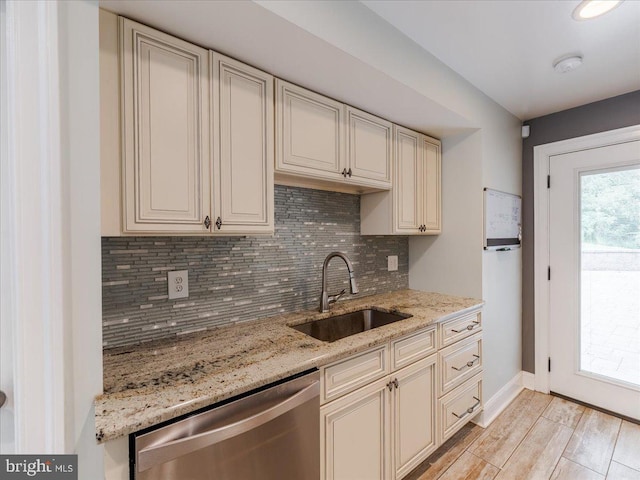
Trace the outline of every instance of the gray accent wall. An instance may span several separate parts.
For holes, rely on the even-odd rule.
[[[640,124],[640,90],[527,121],[523,123],[530,126],[530,136],[523,141],[522,175],[523,187],[523,240],[522,244],[523,280],[522,306],[523,310],[522,347],[522,366],[524,371],[535,373],[535,357],[534,328],[535,324],[534,295],[534,195],[533,150],[535,146],[587,135]]]
[[[360,196],[281,186],[275,188],[275,236],[251,237],[112,237],[102,238],[103,311],[103,347],[108,348],[139,343],[266,317],[292,311],[317,308],[321,289],[322,264],[327,254],[335,250],[345,252],[353,262],[361,296],[408,288],[408,238],[395,236],[360,236]],[[190,295],[187,299],[169,300],[167,292],[167,271],[187,269]],[[329,265],[329,293],[338,293],[342,288],[349,289],[346,265],[336,257]],[[399,269],[395,272],[387,272],[387,255],[399,255]]]

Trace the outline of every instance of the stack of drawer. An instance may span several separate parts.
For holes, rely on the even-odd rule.
[[[438,384],[438,423],[439,445],[449,438],[475,415],[482,410],[482,335],[481,310],[437,324],[437,333],[439,379]]]

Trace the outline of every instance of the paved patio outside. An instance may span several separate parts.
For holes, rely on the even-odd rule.
[[[632,252],[625,252],[622,263],[619,254],[604,255],[599,251],[596,259],[588,257],[589,253],[583,251],[582,292],[582,362],[581,369],[640,386],[640,270],[637,266],[640,254],[637,250]]]

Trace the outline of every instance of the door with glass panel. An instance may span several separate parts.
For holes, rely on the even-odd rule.
[[[558,393],[629,417],[640,419],[640,140],[549,157],[551,185],[549,193],[550,311],[550,391]]]

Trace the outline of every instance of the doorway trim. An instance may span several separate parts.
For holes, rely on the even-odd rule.
[[[550,334],[549,317],[549,282],[547,278],[549,263],[549,190],[547,186],[547,177],[549,173],[550,158],[553,156],[633,141],[640,140],[640,124],[622,128],[541,145],[534,147],[534,298],[535,316],[534,320],[535,330],[534,340],[535,362],[535,390],[545,393],[550,393],[548,367]],[[553,178],[550,185],[553,186]]]

